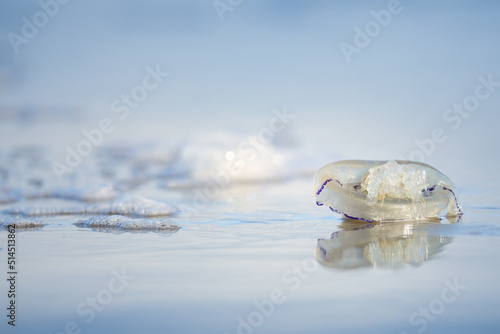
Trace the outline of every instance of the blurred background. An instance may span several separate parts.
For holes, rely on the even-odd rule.
[[[194,137],[208,140],[222,131],[246,136],[257,135],[273,116],[273,109],[286,109],[295,116],[287,131],[287,139],[306,152],[300,159],[314,161],[313,168],[340,159],[384,159],[411,158],[433,164],[464,186],[476,184],[478,175],[489,176],[496,171],[497,152],[500,91],[495,91],[466,117],[451,112],[445,121],[446,111],[476,92],[480,76],[500,82],[499,3],[495,1],[375,1],[219,0],[69,1],[63,4],[55,0],[29,1],[0,0],[0,141],[2,149],[35,144],[50,148],[50,159],[65,159],[65,145],[74,146],[84,138],[81,130],[97,128],[102,118],[111,118],[116,126],[104,139],[104,145],[125,142],[180,142]],[[149,68],[169,73],[122,121],[113,110],[113,102],[142,84]],[[435,128],[441,129],[442,143],[428,143]],[[427,153],[414,153],[420,149],[416,141],[427,143]]]
[[[498,154],[500,110],[500,1],[428,0],[341,1],[325,0],[0,0],[0,220],[33,212],[47,224],[41,229],[20,234],[19,332],[61,332],[74,319],[88,333],[130,332],[165,333],[235,333],[239,318],[253,314],[254,302],[264,300],[274,288],[282,288],[288,301],[258,329],[259,333],[331,333],[333,328],[344,333],[421,331],[409,318],[441,297],[449,279],[471,287],[431,325],[427,333],[464,332],[498,333],[498,234]],[[457,184],[465,212],[463,224],[447,219],[438,224],[408,222],[379,229],[359,230],[359,225],[316,205],[312,187],[314,173],[325,164],[344,159],[386,160],[405,159],[424,161],[446,174]],[[92,231],[72,224],[101,212],[127,213],[127,202],[138,211],[165,207],[165,202],[181,208],[172,220],[182,228],[172,234]],[[327,268],[325,262],[300,290],[294,293],[282,276],[307,259],[313,260],[323,250],[364,261],[362,269],[350,271]],[[115,267],[137,276],[136,280],[89,324],[74,308],[106,287]],[[229,165],[242,160],[246,168],[228,178]],[[400,271],[374,269],[389,262]],[[109,209],[88,211],[92,201]],[[355,254],[375,254],[368,262]]]

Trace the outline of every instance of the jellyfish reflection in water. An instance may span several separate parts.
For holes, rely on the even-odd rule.
[[[419,266],[431,258],[446,245],[451,242],[452,238],[432,233],[432,225],[439,223],[429,221],[425,222],[405,221],[375,224],[365,224],[349,219],[345,219],[341,225],[342,230],[333,233],[330,239],[318,239],[316,253],[316,257],[319,263],[326,266],[347,269],[370,266],[377,268],[386,268],[393,269],[402,268],[408,265]],[[450,223],[458,222],[461,216],[450,219]]]

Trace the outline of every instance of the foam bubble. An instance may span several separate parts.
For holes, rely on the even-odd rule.
[[[10,225],[15,225],[16,229],[35,229],[43,227],[45,224],[41,221],[36,219],[28,218],[12,217],[14,218],[9,218],[2,220],[0,220],[0,227],[6,229]]]
[[[127,217],[120,215],[113,215],[111,216],[101,216],[95,217],[85,220],[80,220],[75,223],[76,226],[81,227],[85,227],[97,229],[108,229],[129,230],[133,230],[137,231],[141,230],[154,231],[176,231],[181,228],[169,219],[163,218],[158,219],[144,218],[140,218],[136,219]]]
[[[117,197],[117,193],[113,186],[109,184],[105,185],[93,186],[84,186],[80,187],[76,186],[64,187],[57,187],[45,189],[31,189],[11,188],[5,188],[0,191],[0,203],[11,203],[20,201],[24,199],[29,200],[47,198],[54,198],[90,202],[111,200]]]
[[[138,196],[122,196],[112,202],[78,207],[56,208],[35,207],[15,208],[8,209],[4,212],[11,214],[20,214],[26,216],[64,215],[89,214],[114,215],[122,215],[142,217],[163,216],[169,216],[173,214],[178,210],[176,207],[166,203],[153,200]]]
[[[223,189],[231,184],[263,182],[271,181],[279,182],[314,174],[314,157],[307,156],[305,151],[292,143],[280,144],[278,139],[282,133],[277,133],[273,141],[263,141],[255,135],[244,136],[226,132],[217,132],[210,135],[205,135],[200,138],[194,138],[183,145],[179,151],[179,159],[173,167],[165,172],[165,176],[178,175],[174,180],[170,177],[163,183],[165,187],[174,188],[192,188],[215,182]]]
[[[165,203],[138,196],[123,196],[112,202],[107,204],[90,205],[86,207],[86,213],[110,215],[123,215],[143,217],[162,216],[169,216],[173,214],[178,210],[175,206]]]

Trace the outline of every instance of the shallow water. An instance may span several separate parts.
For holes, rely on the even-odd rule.
[[[461,189],[465,214],[461,221],[450,220],[370,225],[347,220],[315,205],[311,178],[306,177],[284,182],[270,183],[238,184],[224,189],[219,196],[196,212],[181,211],[172,218],[182,229],[168,232],[130,232],[110,229],[105,232],[72,225],[78,220],[90,215],[38,216],[46,225],[36,230],[17,231],[18,265],[17,333],[56,333],[80,329],[89,333],[121,332],[126,333],[325,333],[338,332],[415,333],[424,329],[429,333],[455,332],[464,333],[472,331],[491,333],[499,331],[498,312],[500,292],[497,287],[500,246],[500,208],[485,199],[485,191]],[[136,193],[180,206],[192,203],[193,189],[159,190],[153,182],[135,189]],[[329,239],[335,231],[337,239],[348,232],[350,240],[336,254],[347,260],[341,263],[328,263],[318,257],[318,239]],[[28,201],[30,205],[59,206],[66,200],[48,198]],[[7,231],[0,233],[0,256],[5,263]],[[121,287],[113,277],[123,270],[128,279]],[[420,261],[405,261],[404,252],[417,253]],[[371,261],[359,262],[364,249],[371,249]],[[357,253],[349,245],[352,240],[359,245]],[[4,320],[1,324],[2,332],[9,330]],[[1,205],[2,209],[13,207],[11,203]],[[498,193],[490,194],[486,198],[498,198]],[[353,258],[360,264],[352,266]],[[3,292],[3,306],[7,302]]]

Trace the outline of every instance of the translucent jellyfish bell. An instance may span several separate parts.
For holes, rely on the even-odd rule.
[[[448,177],[436,169],[426,164],[410,161],[373,161],[351,160],[334,162],[321,168],[315,176],[314,187],[317,205],[327,205],[332,211],[349,218],[368,222],[398,220],[414,220],[441,217],[446,211],[448,216],[455,216],[463,214],[455,186]]]

